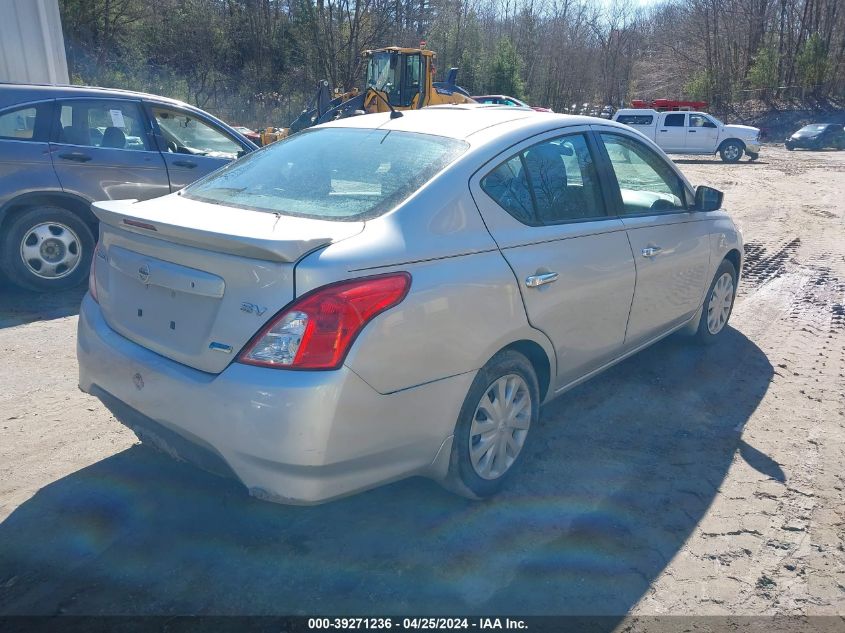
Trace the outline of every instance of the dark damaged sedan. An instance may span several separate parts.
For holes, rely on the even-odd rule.
[[[785,146],[787,150],[793,150],[797,148],[806,149],[814,149],[819,150],[824,148],[845,149],[845,132],[842,124],[823,123],[806,125],[786,139]]]

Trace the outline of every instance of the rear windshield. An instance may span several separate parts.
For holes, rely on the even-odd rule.
[[[371,129],[323,128],[302,132],[237,161],[186,188],[183,195],[188,198],[242,208],[301,217],[347,221],[367,220],[385,213],[403,201],[467,149],[466,142],[432,135]]]

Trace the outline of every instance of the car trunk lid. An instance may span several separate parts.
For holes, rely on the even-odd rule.
[[[93,210],[101,221],[100,245],[94,259],[98,298],[106,323],[121,335],[161,355],[194,368],[213,373],[220,373],[263,324],[295,297],[294,266],[301,257],[315,249],[360,233],[363,222],[330,222],[220,206],[172,195],[140,203],[133,201],[113,201],[94,203]]]

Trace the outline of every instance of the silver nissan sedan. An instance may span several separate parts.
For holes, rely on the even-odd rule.
[[[478,499],[496,493],[519,465],[538,419],[541,404],[679,329],[705,344],[718,340],[730,317],[742,265],[742,235],[721,207],[722,193],[704,186],[694,188],[656,145],[628,127],[597,118],[534,113],[520,108],[472,105],[359,116],[312,128],[231,164],[179,192],[149,201],[107,201],[93,205],[101,225],[87,294],[81,306],[78,339],[81,389],[100,398],[118,419],[147,441],[178,457],[239,479],[254,496],[286,503],[318,503],[414,474],[431,477],[458,493]]]

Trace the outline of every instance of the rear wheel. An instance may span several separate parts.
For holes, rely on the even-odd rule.
[[[0,266],[10,281],[21,287],[38,291],[66,289],[82,283],[87,275],[94,244],[94,237],[90,229],[77,215],[61,207],[44,206],[27,209],[11,220],[3,232],[0,253]]]
[[[726,141],[719,150],[721,159],[725,162],[730,163],[735,163],[739,161],[743,154],[744,149],[742,144],[737,141]]]
[[[457,422],[446,486],[459,494],[472,498],[486,498],[498,492],[520,463],[532,425],[536,425],[539,415],[539,387],[534,369],[526,357],[516,351],[506,350],[493,357],[478,373],[466,397]]]
[[[725,328],[731,315],[735,297],[737,284],[737,273],[732,263],[726,260],[721,263],[716,273],[705,298],[698,329],[695,336],[698,342],[706,344],[714,343]]]

